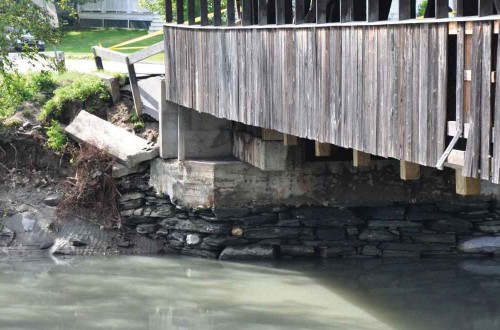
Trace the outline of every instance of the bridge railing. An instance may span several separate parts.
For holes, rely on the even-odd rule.
[[[311,23],[318,24],[361,21],[369,22],[384,21],[392,19],[399,20],[415,19],[417,15],[417,0],[226,0],[225,9],[221,0],[165,0],[166,23],[188,24],[192,25],[199,24],[203,26],[265,25],[300,24]],[[486,16],[500,13],[500,0],[429,0],[422,18],[436,18]],[[454,3],[450,8],[450,2]]]

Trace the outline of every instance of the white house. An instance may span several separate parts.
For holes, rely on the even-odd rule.
[[[103,0],[95,3],[90,3],[78,6],[80,26],[85,27],[106,27],[129,28],[148,29],[153,21],[158,20],[162,20],[161,16],[150,12],[139,5],[139,0]]]

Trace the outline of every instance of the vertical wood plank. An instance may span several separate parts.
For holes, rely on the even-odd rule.
[[[480,53],[482,46],[482,26],[479,24],[474,24],[473,30],[472,45],[473,52],[472,53],[472,74],[471,87],[472,91],[471,96],[471,105],[470,128],[466,149],[463,172],[463,176],[474,178],[477,178],[479,167],[479,162],[481,127],[480,119],[481,107],[481,88],[482,68],[481,63],[482,57]]]
[[[242,0],[242,25],[245,26],[252,25],[253,21],[253,0]]]
[[[492,27],[491,22],[482,23],[482,53],[481,92],[481,168],[481,179],[486,180],[490,180],[490,155],[491,133],[492,124],[491,123],[491,72],[492,65],[491,60],[492,48],[491,50],[492,38]]]
[[[447,0],[435,0],[435,18],[446,18],[448,17],[449,1]]]
[[[493,15],[493,0],[478,0],[479,2],[479,16],[486,16]]]
[[[436,148],[433,161],[432,163],[435,164],[444,152],[445,148],[446,129],[447,99],[448,75],[447,66],[448,36],[448,24],[440,24],[437,26],[438,32],[437,40],[438,48],[437,58],[438,60],[437,67],[435,70],[437,73],[437,105],[436,140],[435,144]]]
[[[194,25],[195,23],[195,1],[193,0],[187,0],[188,16],[188,24],[190,25]]]
[[[456,183],[456,192],[458,195],[465,196],[471,196],[480,194],[480,190],[481,184],[480,179],[472,178],[463,176],[460,170],[456,170],[456,177],[455,175]]]
[[[399,9],[398,18],[399,20],[403,20],[415,18],[416,14],[416,0],[398,0],[399,2]]]
[[[340,21],[343,22],[350,22],[354,20],[354,4],[353,0],[340,0]]]
[[[420,179],[420,165],[413,163],[405,161],[400,161],[400,175],[401,179],[407,181],[411,181]]]
[[[265,0],[258,0],[258,24],[260,25],[264,25],[268,24],[268,14],[267,1]]]
[[[316,0],[316,23],[319,24],[326,23],[326,16],[327,0]]]
[[[497,78],[495,93],[494,116],[494,132],[495,140],[493,144],[493,153],[492,176],[492,182],[497,184],[500,183],[500,139],[496,137],[500,137],[500,83]],[[497,74],[500,73],[500,42],[497,43],[496,64],[496,70]]]
[[[463,23],[458,23],[457,28],[457,58],[456,81],[456,122],[457,128],[463,131],[464,117],[464,81],[465,59],[465,27]]]
[[[365,168],[370,166],[370,159],[371,155],[367,153],[362,152],[357,150],[353,150],[353,166],[359,168]]]
[[[378,0],[366,0],[367,15],[366,15],[368,23],[369,22],[374,22],[379,20],[380,18],[380,1]]]

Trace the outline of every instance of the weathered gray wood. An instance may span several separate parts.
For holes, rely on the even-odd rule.
[[[493,15],[493,8],[494,8],[493,4],[493,0],[478,0],[479,2],[479,16],[484,16]]]
[[[447,0],[435,0],[435,18],[444,18],[448,17],[449,1]]]
[[[200,23],[203,27],[204,26],[208,25],[209,20],[208,19],[208,0],[200,0]],[[166,0],[164,1],[168,1],[170,0]]]
[[[321,24],[326,23],[326,14],[327,0],[316,0],[316,23]]]
[[[227,0],[227,25],[230,26],[234,26],[235,24],[235,0]]]
[[[184,0],[176,0],[176,18],[177,24],[184,24]],[[213,0],[215,1],[217,0]]]
[[[459,130],[462,130],[464,122],[464,80],[465,58],[465,28],[464,24],[458,24],[457,31],[457,55],[456,90],[456,120]]]
[[[136,74],[134,64],[127,64],[127,68],[130,84],[132,91],[132,93],[134,104],[135,109],[137,114],[140,115],[142,114],[142,101],[140,95],[140,91]]]
[[[405,20],[413,18],[415,18],[416,14],[416,1],[414,0],[398,0],[399,2],[399,8],[398,19],[401,20]]]
[[[490,155],[491,133],[492,124],[491,121],[491,72],[492,65],[491,61],[492,47],[491,48],[492,40],[492,27],[491,23],[482,23],[482,52],[481,85],[481,141],[480,139],[481,147],[481,179],[486,180],[490,180]]]
[[[380,1],[378,0],[367,0],[367,21],[370,22],[374,22],[379,20],[380,18]]]
[[[222,24],[221,5],[221,0],[213,0],[213,12],[214,26],[219,26]]]
[[[481,113],[481,83],[482,71],[481,62],[482,58],[481,54],[482,44],[482,38],[481,34],[482,30],[482,25],[474,25],[474,29],[472,41],[472,49],[474,50],[472,53],[472,92],[471,99],[470,133],[467,142],[464,165],[462,175],[468,177],[477,178],[479,169],[479,161],[481,129],[480,115]]]
[[[340,21],[343,22],[349,22],[354,20],[354,0],[340,0]]]
[[[187,0],[188,21],[189,26],[190,25],[194,25],[195,23],[195,0]]]
[[[493,153],[492,176],[492,182],[497,184],[500,183],[500,142],[496,137],[496,141],[493,145]],[[493,135],[500,138],[500,84],[497,80],[495,92],[494,121],[494,131]],[[500,72],[500,42],[497,43],[496,66],[496,73]]]
[[[165,18],[167,23],[171,23],[173,21],[172,8],[172,0],[164,0],[165,16]]]
[[[159,53],[163,53],[165,44],[162,40],[162,42],[157,43],[139,51],[129,55],[128,58],[128,63],[133,64],[148,58]]]
[[[118,62],[122,63],[126,63],[126,61],[127,55],[116,51],[101,47],[97,46],[92,46],[92,51],[95,57],[99,57],[102,59]],[[101,59],[101,63],[102,65],[102,61]]]
[[[247,26],[247,25],[251,25],[253,22],[253,11],[252,6],[253,4],[253,0],[242,0],[242,25]]]

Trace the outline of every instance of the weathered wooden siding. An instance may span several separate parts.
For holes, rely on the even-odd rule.
[[[166,96],[168,100],[212,115],[301,137],[355,149],[376,155],[395,158],[433,167],[445,149],[447,86],[448,25],[443,23],[432,24],[355,26],[341,27],[336,26],[297,28],[222,29],[186,28],[169,26],[165,28],[166,52]]]

